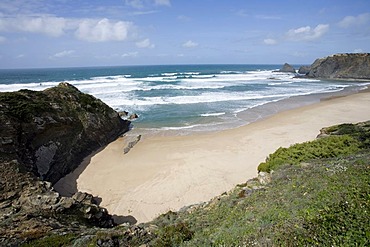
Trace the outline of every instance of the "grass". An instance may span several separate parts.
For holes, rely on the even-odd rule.
[[[76,236],[72,234],[60,235],[55,235],[57,234],[53,235],[47,236],[46,237],[35,240],[24,244],[20,246],[25,247],[36,247],[34,246],[41,247],[54,247],[71,246],[73,241],[76,237]]]
[[[237,188],[227,196],[223,197],[207,206],[199,208],[191,213],[178,213],[159,228],[159,237],[172,240],[189,232],[194,233],[178,242],[167,241],[168,245],[159,245],[154,241],[153,246],[296,246],[368,246],[370,242],[370,227],[369,223],[370,203],[370,186],[369,182],[370,172],[370,154],[367,152],[344,158],[336,158],[328,160],[320,160],[307,164],[293,166],[287,165],[282,167],[273,174],[273,180],[268,186],[245,197],[240,197],[240,191],[244,188]],[[168,224],[175,226],[183,224],[187,226],[186,228],[178,228],[176,232]],[[157,224],[164,219],[158,218]]]

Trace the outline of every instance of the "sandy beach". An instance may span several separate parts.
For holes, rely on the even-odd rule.
[[[242,127],[211,133],[183,136],[143,136],[142,140],[128,153],[124,155],[125,137],[120,138],[87,158],[79,168],[58,182],[55,186],[56,190],[65,194],[72,193],[77,190],[87,192],[101,198],[101,206],[106,207],[111,214],[122,216],[130,216],[131,222],[146,222],[169,210],[178,210],[185,206],[206,201],[257,175],[257,166],[271,153],[281,146],[286,147],[298,142],[313,140],[319,134],[319,130],[323,127],[341,123],[356,122],[370,120],[370,91],[363,92],[343,97],[333,98],[311,105],[285,111]]]

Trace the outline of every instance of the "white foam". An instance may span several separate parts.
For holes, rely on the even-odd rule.
[[[173,72],[175,73],[172,72],[170,73],[161,73],[161,75],[166,76],[174,76],[178,74],[177,72]]]
[[[226,112],[218,112],[214,113],[211,113],[199,114],[204,117],[215,116],[221,116],[226,114]]]

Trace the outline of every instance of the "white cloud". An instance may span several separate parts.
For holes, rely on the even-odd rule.
[[[126,0],[125,3],[130,6],[134,8],[143,8],[144,6],[144,4],[142,0]]]
[[[342,19],[338,24],[340,27],[344,28],[348,28],[354,26],[358,26],[366,24],[370,22],[370,13],[366,13],[356,16],[347,16]]]
[[[129,15],[134,16],[147,15],[156,13],[159,11],[154,10],[151,10],[147,11],[137,11],[130,13],[129,14]]]
[[[364,51],[363,50],[359,48],[360,49],[356,49],[352,52],[357,53],[363,53]]]
[[[76,37],[81,40],[92,42],[118,41],[122,41],[127,39],[129,31],[134,25],[130,22],[119,21],[113,22],[105,18],[104,19],[98,20],[90,19],[86,19],[80,22],[78,28],[75,33]]]
[[[127,52],[129,53],[125,53],[120,56],[122,57],[137,57],[138,53],[139,52]]]
[[[320,24],[315,27],[316,28],[312,28],[309,26],[301,27],[296,29],[292,29],[288,31],[286,35],[287,39],[295,41],[311,41],[317,39],[321,37],[326,33],[327,33],[329,29],[329,25],[327,24]]]
[[[19,16],[7,18],[0,18],[0,31],[13,32],[24,32],[37,33],[41,33],[45,34],[49,36],[58,37],[64,34],[67,27],[67,21],[65,18],[46,15],[42,15],[38,16],[31,16],[33,17],[25,16]]]
[[[25,57],[25,54],[20,54],[16,56],[17,59],[21,59],[21,58]]]
[[[177,19],[181,21],[190,21],[191,19],[191,18],[185,15],[181,15],[177,16]]]
[[[269,45],[273,45],[277,44],[277,41],[275,39],[267,38],[268,39],[264,39],[263,43],[264,41],[264,44]]]
[[[171,6],[170,0],[154,0],[154,4],[156,5]]]
[[[187,42],[183,43],[183,45],[182,46],[186,48],[193,48],[198,46],[198,43],[191,41],[193,40],[188,40]]]
[[[75,53],[75,50],[65,50],[61,52],[59,52],[50,57],[51,58],[60,58],[69,56],[74,53]]]
[[[0,43],[2,43],[6,41],[6,38],[2,36],[0,36]]]
[[[294,52],[292,55],[296,57],[302,57],[300,58],[305,57],[307,56],[307,53],[303,52]]]
[[[74,18],[76,19],[58,17],[47,15],[41,15],[37,16],[28,16],[0,17],[0,31],[7,32],[15,32],[38,33],[44,34],[48,36],[57,37],[64,35],[68,32],[74,32],[77,38],[84,41],[94,42],[117,41],[122,41],[127,39],[130,32],[134,30],[134,27],[133,23],[124,21],[113,21],[106,18],[100,19],[94,19],[90,18],[82,19]]]
[[[171,4],[170,0],[125,0],[126,5],[131,6],[131,7],[139,9],[144,8],[148,5],[154,4],[156,6],[171,6]]]
[[[279,16],[265,15],[256,15],[255,17],[256,19],[267,20],[278,20],[283,19]]]
[[[242,17],[246,17],[249,16],[246,10],[245,9],[241,9],[237,11],[236,14],[237,15]]]
[[[137,42],[136,41],[136,46],[139,48],[153,48],[156,46],[150,42],[150,39],[144,39],[144,40]]]

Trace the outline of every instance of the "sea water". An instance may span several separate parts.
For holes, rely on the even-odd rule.
[[[200,131],[212,131],[240,126],[280,110],[287,109],[314,102],[327,95],[348,91],[359,90],[365,84],[355,82],[339,81],[326,81],[311,79],[295,78],[293,73],[276,72],[282,65],[165,65],[161,66],[134,66],[112,67],[29,69],[0,70],[0,92],[15,91],[22,89],[41,90],[57,85],[61,82],[67,82],[75,86],[83,92],[91,94],[118,111],[126,111],[139,115],[138,119],[133,122],[134,129],[148,133],[157,133],[172,132],[178,134],[185,134]]]

